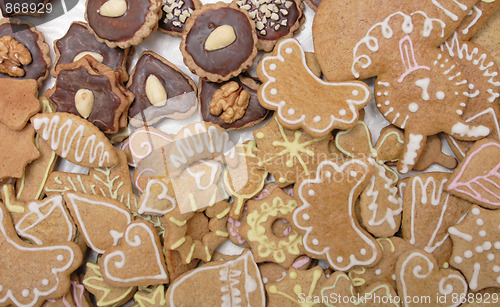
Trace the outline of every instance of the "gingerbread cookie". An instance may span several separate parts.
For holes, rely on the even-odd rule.
[[[142,53],[138,61],[131,74],[127,87],[136,97],[128,112],[131,124],[135,126],[141,126],[154,124],[163,118],[182,119],[189,117],[197,108],[198,104],[196,98],[197,89],[195,83],[176,66],[154,52],[147,51]]]
[[[86,265],[86,272],[83,278],[83,283],[86,289],[96,297],[96,302],[97,306],[102,307],[118,306],[126,302],[131,298],[132,298],[138,287],[116,287],[108,285],[103,278],[98,264],[87,262]]]
[[[359,121],[356,126],[347,131],[342,131],[338,132],[335,138],[336,148],[349,157],[370,157],[374,160],[370,160],[375,168],[374,175],[370,180],[368,187],[363,191],[360,197],[360,210],[361,224],[371,233],[377,237],[389,237],[395,234],[398,230],[400,225],[402,208],[402,201],[397,192],[396,183],[398,179],[398,175],[389,167],[385,163],[397,160],[403,147],[403,133],[395,127],[391,126],[384,127],[376,144],[372,147],[371,134],[369,128],[363,121]]]
[[[23,176],[26,165],[35,160],[41,155],[35,146],[34,141],[34,137],[35,131],[31,125],[28,125],[19,131],[9,129],[7,126],[0,122],[0,135],[2,136],[2,140],[0,143],[0,179],[11,177],[16,178],[20,178]]]
[[[416,249],[405,251],[398,259],[396,265],[397,289],[400,296],[404,302],[404,306],[419,306],[419,303],[415,303],[409,298],[420,296],[428,296],[427,303],[436,306],[444,305],[445,306],[457,306],[461,303],[457,300],[452,300],[453,297],[457,298],[462,295],[466,295],[468,290],[467,284],[463,276],[456,270],[449,268],[439,268],[435,259],[432,255],[422,250]]]
[[[247,207],[248,213],[245,222],[240,230],[241,234],[247,241],[254,252],[256,262],[272,261],[279,264],[286,268],[291,266],[295,259],[303,253],[302,240],[302,235],[295,229],[291,229],[285,233],[276,231],[272,228],[278,220],[292,221],[293,212],[297,206],[297,201],[285,193],[277,187],[268,197],[261,200],[251,200],[247,202]]]
[[[448,227],[452,226],[463,219],[470,207],[470,203],[447,193],[444,189],[450,177],[449,173],[432,172],[417,175],[410,177],[407,185],[404,190],[403,205],[402,234],[402,238],[406,240],[412,245],[433,254],[436,259],[441,264],[448,261],[451,250],[451,243],[447,231]]]
[[[465,218],[455,226],[448,228],[448,231],[453,242],[453,253],[450,259],[450,264],[460,270],[467,279],[469,286],[472,291],[477,291],[489,287],[498,287],[500,283],[500,269],[498,257],[500,257],[499,224],[500,211],[484,209],[474,204]]]
[[[31,24],[23,23],[18,20],[12,20],[5,18],[0,21],[0,43],[3,47],[1,52],[4,59],[0,65],[0,78],[12,78],[33,79],[37,81],[39,88],[42,84],[42,81],[46,79],[48,75],[48,71],[51,64],[51,59],[49,53],[49,47],[45,40],[44,35],[40,32]]]
[[[85,18],[89,25],[90,30],[95,34],[97,40],[105,43],[111,48],[118,47],[125,49],[131,46],[138,45],[152,33],[158,26],[158,22],[161,15],[161,6],[162,2],[159,0],[137,1],[117,0],[87,0],[85,14]],[[120,28],[120,31],[115,30]]]
[[[367,185],[373,173],[373,166],[365,160],[352,159],[341,165],[329,160],[322,161],[315,170],[313,175],[301,178],[294,186],[294,194],[299,202],[299,207],[294,211],[293,220],[293,225],[298,228],[303,235],[303,243],[307,254],[313,257],[327,260],[329,265],[336,270],[348,270],[355,265],[364,265],[369,266],[374,264],[380,259],[381,253],[379,244],[364,230],[360,226],[355,215],[354,209],[355,201]],[[331,205],[332,200],[336,201],[335,206]],[[340,228],[337,223],[346,226]]]
[[[334,129],[350,129],[357,123],[359,110],[366,106],[370,98],[370,91],[364,83],[358,81],[346,82],[326,82],[315,76],[307,66],[303,49],[295,39],[286,39],[276,45],[271,56],[264,57],[259,63],[256,72],[263,83],[259,89],[259,102],[266,108],[276,111],[278,120],[285,128],[292,129],[302,128],[308,133],[315,137],[321,137],[327,135]],[[311,104],[310,97],[317,97]]]
[[[52,150],[56,152],[59,156],[79,165],[87,167],[106,167],[111,166],[117,163],[118,159],[112,145],[101,131],[90,123],[76,115],[65,113],[56,112],[54,113],[42,113],[30,118],[35,130],[39,132],[41,139],[46,142],[50,143]]]
[[[430,167],[430,166],[434,164],[438,164],[444,167],[449,169],[453,169],[457,166],[458,162],[453,156],[446,154],[442,152],[442,143],[439,135],[428,136],[426,144],[418,160],[412,170],[423,171]]]
[[[258,166],[263,168],[274,176],[279,186],[284,187],[294,183],[301,173],[308,175],[314,170],[320,161],[326,158],[328,151],[328,144],[332,136],[328,135],[321,137],[313,137],[301,129],[295,130],[290,130],[286,129],[281,125],[276,115],[263,127],[254,131],[253,134],[258,148],[257,155],[259,158]]]
[[[0,82],[0,91],[2,95],[0,98],[0,121],[10,129],[15,130],[22,130],[26,125],[30,117],[34,115],[40,111],[40,103],[37,98],[38,92],[38,83],[34,80],[1,79]]]
[[[500,151],[500,143],[491,139],[485,139],[475,143],[470,149],[464,159],[454,171],[450,178],[446,188],[448,192],[458,197],[463,198],[473,203],[479,204],[487,208],[495,209],[499,208],[500,204],[499,173],[500,163],[498,159],[498,155]]]
[[[59,71],[54,87],[46,91],[45,95],[57,105],[57,112],[65,112],[77,115],[87,120],[96,126],[105,133],[117,133],[119,129],[126,126],[126,117],[127,111],[134,98],[134,94],[124,88],[120,74],[98,61],[90,55],[86,55],[75,63],[61,64],[58,67]]]
[[[36,246],[27,243],[18,238],[8,212],[4,205],[0,201],[0,243],[2,247],[0,254],[3,267],[8,269],[4,270],[0,276],[0,283],[3,287],[0,291],[0,301],[9,304],[33,306],[41,305],[44,300],[63,296],[68,290],[70,286],[70,275],[81,264],[83,257],[81,250],[74,242],[68,242]],[[30,270],[24,269],[23,263],[30,266]]]
[[[265,119],[269,111],[261,106],[257,97],[257,91],[260,84],[259,80],[243,74],[239,76],[222,83],[209,82],[200,80],[199,87],[198,98],[200,102],[200,109],[203,120],[211,122],[229,130],[239,130],[253,126]]]
[[[190,18],[192,13],[196,10],[202,8],[202,3],[198,0],[168,0],[165,2],[163,2],[162,11],[162,15],[159,22],[159,29],[160,31],[173,36],[181,36],[185,29],[186,21]]]
[[[96,40],[94,35],[90,31],[87,23],[77,21],[72,23],[64,36],[54,41],[54,50],[56,54],[56,59],[53,67],[51,71],[51,75],[56,77],[60,70],[60,64],[66,64],[75,62],[86,55],[90,55],[98,61],[111,68],[112,70],[121,72],[121,78],[124,82],[128,80],[128,74],[126,66],[127,59],[129,55],[129,49],[111,48],[105,44]]]
[[[246,70],[251,66],[257,54],[257,37],[255,32],[254,25],[247,12],[241,9],[235,3],[227,4],[219,1],[218,3],[205,5],[199,10],[194,11],[186,23],[186,28],[183,34],[180,49],[184,57],[184,63],[189,67],[191,71],[207,81],[218,82],[226,81]]]
[[[213,306],[228,303],[238,302],[242,305],[265,306],[265,292],[258,267],[252,257],[252,253],[249,250],[237,259],[225,262],[213,262],[186,273],[181,276],[174,282],[169,287],[166,294],[167,305],[174,306],[201,305],[211,305]],[[185,300],[186,297],[191,295],[194,291],[200,291],[200,284],[206,285],[203,294],[198,296],[193,296],[188,304]],[[209,283],[205,282],[208,280],[212,281]]]
[[[257,47],[259,50],[270,51],[279,40],[291,37],[299,31],[301,26],[305,19],[303,12],[304,6],[300,1],[292,0],[282,1],[281,0],[261,3],[248,0],[235,0],[236,4],[242,9],[248,12],[249,17],[254,21],[258,40]]]
[[[102,257],[100,263],[100,267],[103,278],[109,285],[120,287],[126,287],[144,285],[153,285],[167,283],[168,279],[162,247],[157,232],[151,223],[140,220],[136,220],[129,224],[125,230],[122,241],[116,246],[108,248]]]

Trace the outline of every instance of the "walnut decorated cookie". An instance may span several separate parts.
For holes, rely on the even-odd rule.
[[[182,36],[182,34],[185,29],[185,25],[187,20],[196,9],[200,9],[202,5],[199,0],[164,0],[162,7],[162,16],[159,22],[159,29],[160,31],[173,36]]]
[[[127,86],[130,91],[135,95],[135,99],[128,112],[131,124],[135,126],[142,126],[146,123],[151,124],[155,123],[163,118],[182,119],[189,117],[197,109],[198,105],[196,97],[197,89],[195,83],[186,75],[173,64],[157,54],[153,52],[147,51],[142,54],[131,74],[131,78]]]
[[[54,86],[44,94],[57,105],[57,112],[66,112],[74,114],[86,119],[105,133],[113,134],[118,132],[119,129],[127,126],[127,111],[135,96],[121,84],[120,73],[100,63],[90,55],[86,55],[81,59],[76,62],[60,65],[60,70]]]
[[[209,121],[229,130],[239,130],[253,126],[261,122],[267,115],[269,111],[260,105],[257,96],[257,90],[260,84],[259,80],[248,76],[241,75],[222,83],[209,82],[200,80],[198,96],[200,103],[202,117],[204,121]]]
[[[91,30],[96,36],[97,40],[105,43],[112,48],[116,47],[125,48],[139,44],[151,34],[158,26],[158,22],[161,16],[161,0],[87,0],[85,16]]]
[[[0,56],[3,60],[0,64],[0,78],[8,78],[33,79],[37,80],[39,86],[41,86],[42,81],[46,79],[48,75],[48,70],[51,64],[51,59],[49,53],[49,47],[45,40],[44,35],[36,29],[33,25],[12,20],[6,19],[0,19]]]
[[[303,14],[304,5],[298,0],[246,0],[236,0],[235,3],[242,9],[247,11],[250,17],[255,23],[258,41],[257,46],[258,50],[271,51],[278,40],[286,38],[292,37],[294,33],[298,31],[305,18]]]
[[[59,64],[63,64],[72,63],[80,59],[86,55],[90,55],[95,58],[98,62],[102,63],[109,67],[122,73],[122,78],[125,82],[128,78],[126,63],[129,53],[129,49],[111,48],[105,44],[96,40],[95,36],[91,32],[87,24],[83,22],[73,22],[64,36],[54,42],[54,50],[56,54],[56,59],[53,67],[51,71],[51,75],[56,77],[60,70]]]
[[[194,12],[186,24],[186,29],[183,34],[180,49],[184,57],[184,62],[192,72],[198,75],[204,80],[215,82],[221,82],[226,81],[246,70],[251,66],[257,54],[257,37],[254,29],[255,25],[246,12],[233,3],[229,4],[220,2],[204,5],[201,9]]]

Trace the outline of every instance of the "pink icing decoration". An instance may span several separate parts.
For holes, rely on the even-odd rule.
[[[240,244],[242,244],[246,242],[246,240],[241,237],[237,231],[236,232],[234,227],[240,227],[242,223],[237,220],[235,220],[230,217],[229,216],[228,221],[231,225],[231,226],[229,229],[230,235],[237,238],[237,242]]]
[[[302,256],[304,257],[299,257],[298,259],[293,262],[292,267],[296,269],[302,268],[303,267],[308,264],[311,260],[312,259],[307,256]]]
[[[83,307],[83,297],[85,289],[83,285],[76,283],[78,282],[72,281],[71,280],[72,290],[73,300],[74,300],[76,307]],[[76,291],[79,290],[79,293]]]
[[[259,194],[252,199],[255,200],[261,200],[267,197],[271,194],[271,191],[269,189],[265,188],[263,188]]]
[[[500,206],[500,185],[495,180],[500,180],[500,175],[499,171],[500,167],[500,162],[485,175],[475,177],[466,182],[459,182],[464,172],[474,157],[487,147],[493,146],[500,149],[500,144],[492,142],[481,145],[476,151],[468,155],[463,166],[458,174],[448,186],[448,191],[453,190],[467,195],[481,202],[495,206]],[[494,197],[498,201],[492,201],[483,197],[480,192],[476,191],[477,187]],[[487,182],[491,186],[495,187],[498,191],[492,191],[482,183]]]
[[[419,65],[416,60],[412,41],[409,35],[407,35],[399,41],[399,48],[402,62],[405,67],[405,71],[398,80],[398,83],[402,83],[405,77],[411,73],[417,70],[422,69],[430,70],[430,68],[426,66]]]
[[[283,220],[287,225],[288,223],[288,227],[283,231],[283,236],[288,236],[291,232],[292,229],[290,223],[288,221],[284,220]]]

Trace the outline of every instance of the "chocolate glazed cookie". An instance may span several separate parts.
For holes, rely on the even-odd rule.
[[[111,48],[105,44],[97,41],[95,37],[90,31],[87,24],[83,22],[73,22],[65,35],[59,39],[54,41],[54,48],[56,55],[55,65],[51,71],[51,75],[56,77],[60,69],[59,64],[65,64],[74,62],[87,54],[91,55],[97,60],[114,70],[121,71],[123,81],[128,81],[128,75],[126,67],[126,61],[129,53],[129,49]]]
[[[159,22],[159,29],[160,31],[173,36],[182,36],[182,34],[185,29],[185,24],[194,11],[201,8],[203,6],[199,0],[165,0],[162,9],[162,16]]]
[[[2,19],[0,22],[0,37],[10,36],[18,43],[28,49],[31,56],[31,60],[29,64],[20,66],[24,71],[24,75],[16,78],[23,79],[33,79],[37,80],[39,86],[41,86],[42,81],[46,79],[48,75],[48,70],[51,64],[51,59],[49,55],[49,47],[44,38],[43,34],[37,30],[33,25],[19,22],[21,21],[9,21],[9,19]],[[0,73],[0,78],[9,78],[13,76],[6,73]]]
[[[253,22],[245,11],[239,9],[237,4],[218,3],[205,5],[199,10],[195,11],[187,22],[185,31],[183,35],[180,48],[184,58],[184,63],[189,67],[191,71],[205,80],[215,82],[222,82],[240,74],[251,66],[257,54],[256,44],[257,40]]]
[[[142,126],[146,124],[153,124],[164,118],[181,119],[189,117],[197,108],[198,104],[196,97],[197,88],[194,82],[174,65],[154,52],[144,52],[139,59],[131,75],[131,78],[127,86],[130,91],[134,93],[135,99],[129,110],[130,123],[134,126]]]
[[[220,126],[225,129],[230,130],[239,130],[253,126],[265,119],[269,111],[261,106],[257,98],[257,90],[260,85],[260,81],[258,79],[243,75],[241,75],[222,83],[217,83],[200,80],[198,98],[200,102],[201,114],[204,121],[209,121]],[[236,100],[237,96],[241,96],[242,91],[246,91],[249,95],[248,105],[243,116],[231,123],[227,120],[224,120],[221,116],[225,111],[218,115],[213,115],[210,110],[217,101],[213,101],[214,93],[230,82],[236,82],[238,86],[237,91],[241,91],[236,95],[231,95],[234,93],[227,93],[225,100]]]
[[[119,47],[124,49],[134,45],[138,45],[152,33],[158,26],[158,22],[161,15],[162,0],[87,0],[85,18],[89,24],[91,30],[96,36],[97,40],[106,43],[110,48]]]

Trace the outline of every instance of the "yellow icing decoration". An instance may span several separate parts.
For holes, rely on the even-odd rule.
[[[380,243],[383,241],[388,242],[390,244],[391,248],[391,252],[395,253],[395,247],[391,239],[389,238],[377,238],[376,240],[380,245],[382,249],[384,249],[383,245]]]
[[[297,279],[298,276],[296,272],[295,271],[291,271],[289,275],[291,279]]]
[[[187,222],[187,220],[179,220],[173,217],[170,217],[169,220],[176,225],[180,227],[184,226]]]
[[[148,307],[152,305],[159,305],[164,306],[166,305],[165,290],[164,285],[160,285],[156,287],[152,293],[151,297],[148,297],[143,294],[139,292],[137,292],[134,296],[134,300],[142,307]]]
[[[21,214],[25,212],[25,208],[22,206],[12,203],[12,196],[13,196],[10,190],[8,185],[3,185],[2,187],[3,191],[4,203],[9,212]]]
[[[193,254],[195,249],[195,244],[192,244],[190,250],[190,251],[186,258],[186,263],[190,263],[192,259]]]
[[[177,241],[173,244],[171,245],[170,249],[173,250],[174,250],[181,246],[186,240],[186,239],[187,238],[183,237]]]
[[[229,235],[228,233],[223,231],[218,230],[216,232],[215,230],[215,234],[218,236],[223,237],[228,237]]]
[[[120,296],[113,298],[108,298],[108,296],[111,292],[110,286],[106,287],[107,285],[101,275],[99,265],[89,262],[86,263],[87,269],[91,269],[97,276],[91,276],[84,279],[82,283],[88,288],[97,290],[103,292],[103,294],[97,302],[97,306],[110,306],[119,303],[125,299],[134,289],[134,287],[124,288],[118,288],[124,290]],[[97,284],[93,283],[97,281]]]
[[[293,199],[286,202],[280,197],[273,197],[271,204],[267,201],[261,203],[260,210],[254,210],[249,213],[246,220],[248,227],[247,236],[249,241],[258,243],[257,252],[260,257],[266,257],[272,254],[273,259],[278,263],[282,263],[285,262],[287,257],[285,253],[286,252],[292,255],[300,255],[300,250],[299,246],[302,244],[302,236],[293,229],[288,236],[282,238],[277,242],[270,240],[266,234],[266,229],[265,224],[273,221],[276,216],[280,213],[283,215],[290,214],[297,206],[297,202]]]
[[[367,270],[363,267],[359,266],[360,267],[355,267],[348,272],[348,275],[352,282],[355,287],[361,286],[365,284],[366,282],[364,278],[358,277],[354,277],[355,273],[357,275],[361,275],[365,273],[366,271]]]
[[[285,183],[286,182],[286,178],[282,177],[280,177],[279,180],[280,183]]]
[[[263,132],[259,132],[257,133],[256,134],[256,138],[261,139],[263,139],[265,136]]]

